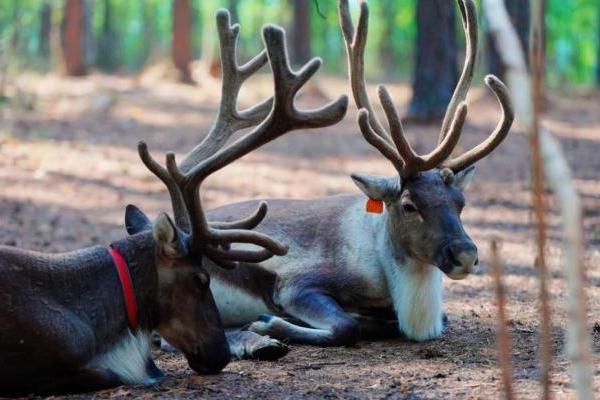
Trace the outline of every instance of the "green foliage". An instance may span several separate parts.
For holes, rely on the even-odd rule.
[[[40,58],[40,19],[41,9],[43,2],[42,0],[30,0],[26,2],[15,0],[4,0],[0,9],[0,58],[3,68],[18,68],[23,65],[38,68],[46,61]]]
[[[171,42],[171,0],[87,0],[91,7],[93,46],[88,51],[95,67],[107,72],[134,72],[159,59],[169,57]],[[573,85],[592,85],[595,79],[595,69],[598,64],[600,4],[599,0],[548,0],[547,17],[547,69],[548,82],[555,86],[566,83]],[[372,0],[369,42],[366,58],[367,75],[392,78],[411,78],[416,31],[415,16],[416,0]],[[1,0],[0,15],[0,67],[5,68],[9,63],[17,68],[48,69],[57,64],[59,44],[52,46],[54,60],[42,51],[41,12],[44,3],[51,4],[53,28],[58,33],[65,0]],[[273,22],[288,27],[292,17],[290,0],[192,0],[192,54],[199,59],[203,51],[215,48],[217,41],[214,28],[214,14],[217,9],[237,4],[237,14],[243,27],[240,37],[240,57],[245,59],[257,53],[263,46],[259,33],[262,25]],[[324,59],[324,68],[328,73],[344,74],[346,67],[344,46],[338,26],[337,5],[335,0],[312,0],[308,2],[311,12],[311,42],[313,53]],[[350,0],[356,13],[358,0]],[[55,43],[59,36],[55,33]]]
[[[599,11],[600,3],[596,0],[549,0],[546,19],[547,31],[547,73],[551,84],[557,85],[563,82],[569,82],[573,84],[588,84],[594,82],[594,68],[597,64],[598,50]]]

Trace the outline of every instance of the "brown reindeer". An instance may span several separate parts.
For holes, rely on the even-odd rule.
[[[294,129],[331,125],[342,119],[348,105],[346,96],[316,111],[299,111],[292,105],[295,94],[316,70],[317,63],[311,63],[296,74],[289,68],[282,29],[271,25],[262,29],[266,50],[245,65],[238,67],[235,57],[235,41],[240,27],[230,25],[229,13],[221,11],[217,16],[221,42],[224,82],[219,116],[207,139],[194,150],[194,157],[177,166],[173,153],[167,153],[165,168],[151,157],[144,142],[139,144],[140,157],[147,168],[165,183],[171,198],[174,221],[162,212],[153,223],[136,207],[128,206],[126,212],[127,238],[113,242],[109,247],[98,246],[69,253],[51,255],[2,246],[0,252],[0,395],[90,391],[122,384],[145,385],[155,383],[162,375],[150,358],[149,336],[154,329],[184,354],[191,368],[200,373],[217,373],[228,363],[232,349],[239,356],[274,358],[281,356],[287,349],[277,342],[249,332],[233,334],[231,341],[237,343],[237,348],[230,349],[209,285],[210,275],[204,265],[210,259],[211,268],[230,269],[242,264],[263,262],[275,255],[285,255],[287,247],[268,235],[253,230],[265,217],[268,208],[262,201],[250,216],[227,222],[208,222],[198,189],[208,176],[255,149]],[[237,93],[242,82],[269,61],[273,73],[275,90],[274,98],[244,112],[236,109]],[[254,128],[231,144],[224,146],[232,132],[250,127]],[[240,243],[251,247],[242,249]]]
[[[329,346],[352,344],[361,337],[403,336],[419,341],[440,337],[445,327],[442,278],[444,273],[452,279],[462,279],[472,272],[478,261],[477,248],[465,231],[460,218],[465,202],[463,192],[473,176],[474,164],[495,149],[506,137],[513,121],[513,114],[505,86],[495,77],[489,76],[484,80],[499,100],[503,115],[497,128],[483,143],[455,158],[449,158],[460,136],[467,112],[465,98],[472,79],[477,47],[477,16],[474,0],[458,0],[466,36],[467,51],[464,68],[443,122],[438,145],[427,155],[416,154],[405,137],[401,123],[386,89],[380,86],[379,96],[389,124],[389,133],[377,118],[367,96],[364,78],[364,55],[368,25],[368,6],[364,0],[361,4],[360,16],[356,31],[350,17],[348,0],[340,0],[339,7],[343,35],[347,44],[351,87],[359,111],[359,125],[364,138],[390,160],[398,173],[391,177],[353,174],[352,178],[364,195],[341,195],[305,201],[269,200],[270,213],[257,230],[284,241],[291,248],[286,256],[268,260],[257,265],[242,265],[234,271],[207,266],[212,276],[211,287],[225,326],[246,326],[249,331],[292,342]],[[257,202],[244,202],[209,211],[209,219],[222,220],[235,219],[254,208]],[[378,214],[365,212],[365,194],[367,198]]]

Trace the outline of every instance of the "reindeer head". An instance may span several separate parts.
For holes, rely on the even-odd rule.
[[[294,96],[319,68],[321,60],[313,60],[296,73],[289,67],[284,30],[271,25],[263,28],[263,39],[266,49],[243,66],[237,64],[236,47],[239,25],[231,26],[229,12],[220,9],[216,17],[221,49],[222,79],[221,103],[215,123],[203,141],[178,166],[173,153],[166,154],[166,169],[152,158],[145,143],[139,143],[139,154],[145,166],[165,184],[169,192],[175,217],[173,222],[166,214],[160,214],[152,226],[153,235],[157,249],[160,319],[157,331],[185,354],[191,368],[202,373],[219,372],[229,362],[229,350],[217,308],[209,287],[210,278],[202,263],[206,258],[223,268],[235,268],[238,262],[259,263],[275,255],[286,255],[287,247],[266,235],[252,231],[266,216],[268,206],[262,202],[255,213],[242,220],[224,223],[207,221],[199,191],[200,185],[208,176],[257,148],[295,129],[324,127],[336,123],[344,117],[348,101],[345,95],[318,110],[300,111],[294,105]],[[237,110],[238,94],[243,82],[268,62],[272,68],[275,96],[247,110]],[[150,228],[150,222],[137,208],[130,206],[126,218],[130,233]],[[234,142],[225,146],[229,138],[236,132],[247,128],[253,128]],[[253,245],[257,249],[239,248],[236,244]]]
[[[452,279],[461,279],[471,272],[478,260],[476,246],[464,230],[460,217],[465,202],[463,191],[468,185],[474,173],[474,164],[495,149],[508,134],[514,118],[507,89],[502,82],[492,75],[486,77],[485,82],[499,100],[503,114],[501,120],[493,133],[482,143],[458,157],[449,159],[459,139],[467,113],[466,96],[472,80],[477,48],[477,15],[474,0],[458,0],[466,38],[467,49],[464,68],[444,118],[437,147],[427,155],[417,155],[406,139],[403,128],[388,91],[381,85],[378,91],[380,102],[388,120],[389,131],[385,129],[375,114],[367,94],[364,76],[364,56],[368,27],[368,4],[363,0],[356,33],[351,19],[347,0],[340,0],[339,7],[341,25],[346,44],[348,55],[351,85],[355,101],[360,110],[358,120],[363,137],[392,163],[398,172],[398,176],[392,177],[370,176],[355,174],[351,177],[359,188],[370,198],[384,202],[387,207],[388,229],[397,252],[425,263],[436,265]]]
[[[160,213],[153,223],[135,206],[129,205],[126,210],[125,220],[128,233],[134,234],[151,229],[156,251],[155,266],[158,278],[157,315],[157,331],[168,341],[183,352],[194,370],[204,373],[214,373],[220,371],[229,361],[229,351],[218,311],[209,288],[210,276],[203,266],[203,255],[193,251],[190,234],[176,225],[166,213]],[[263,206],[263,213],[267,209]]]

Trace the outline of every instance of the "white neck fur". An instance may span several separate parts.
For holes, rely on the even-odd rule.
[[[436,338],[442,334],[443,328],[443,273],[435,266],[422,263],[407,256],[398,257],[392,246],[392,238],[388,229],[379,229],[382,236],[378,242],[379,258],[381,266],[386,277],[388,287],[397,317],[400,330],[410,339],[420,341]]]

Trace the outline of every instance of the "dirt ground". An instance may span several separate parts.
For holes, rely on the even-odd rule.
[[[446,306],[450,321],[449,331],[441,339],[420,344],[403,341],[362,342],[353,348],[320,348],[296,345],[280,362],[232,362],[219,376],[196,377],[180,356],[156,352],[157,363],[169,376],[160,385],[150,388],[119,388],[90,395],[71,396],[75,399],[103,398],[363,398],[490,399],[499,397],[499,373],[495,356],[495,308],[491,279],[487,273],[490,239],[497,236],[502,242],[502,255],[506,263],[509,314],[514,345],[513,354],[515,385],[519,398],[538,398],[537,282],[533,267],[534,249],[530,210],[527,142],[517,127],[497,152],[479,163],[475,182],[467,194],[469,204],[464,213],[465,227],[479,245],[483,272],[460,282],[446,281]],[[208,130],[215,112],[219,84],[210,81],[196,87],[148,80],[94,75],[84,79],[22,76],[15,83],[24,91],[1,109],[0,138],[0,243],[51,252],[107,243],[123,236],[123,207],[130,202],[140,206],[151,215],[170,207],[165,189],[139,162],[135,144],[144,138],[155,155],[172,149],[181,155],[197,144]],[[312,132],[294,132],[252,154],[209,179],[202,192],[208,204],[214,206],[247,199],[277,197],[308,198],[356,190],[348,176],[351,171],[392,174],[392,166],[361,139],[355,121],[356,111],[353,107],[344,121],[335,127]],[[546,124],[562,141],[583,200],[587,249],[590,329],[594,330],[595,390],[600,394],[600,168],[600,94],[548,93]],[[565,314],[561,308],[565,298],[565,282],[561,264],[561,237],[559,216],[554,211],[549,214],[549,260],[554,321],[553,335],[555,348],[552,381],[556,399],[572,397],[564,351]],[[483,89],[475,89],[471,95],[469,118],[459,147],[465,149],[481,140],[495,127],[499,108]],[[407,126],[410,138],[420,152],[428,150],[437,138],[438,126]],[[257,78],[243,94],[242,103],[248,105],[270,94],[271,86],[268,76]],[[343,79],[320,79],[319,86],[331,98],[347,90]],[[405,109],[409,94],[407,86],[392,86],[399,108]],[[314,106],[325,100],[304,95],[300,103]]]

